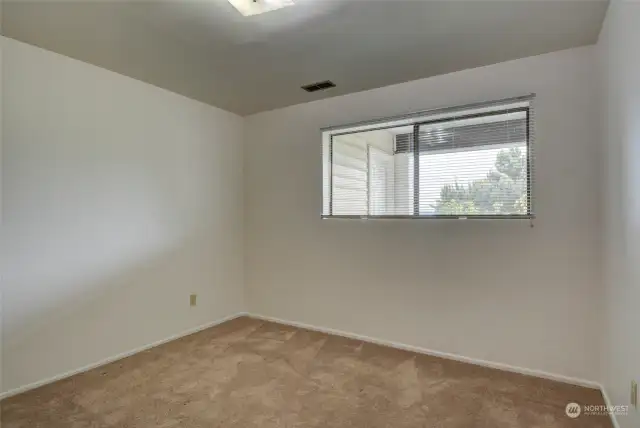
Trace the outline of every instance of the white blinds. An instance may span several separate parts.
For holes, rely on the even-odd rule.
[[[375,124],[325,132],[323,217],[386,218],[533,218],[533,114],[532,97],[523,98],[455,109],[440,110],[408,119],[393,119]]]

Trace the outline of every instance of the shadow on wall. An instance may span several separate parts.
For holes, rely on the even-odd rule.
[[[5,391],[51,377],[145,345],[238,311],[241,303],[242,257],[242,123],[241,118],[119,75],[14,40],[3,39],[3,136],[2,191],[3,207],[1,253],[4,305]],[[198,306],[189,308],[189,293],[199,293]]]
[[[225,288],[224,284],[232,282],[241,266],[224,259],[224,254],[216,254],[216,242],[220,237],[215,230],[202,231],[159,251],[138,255],[136,263],[113,266],[110,274],[92,278],[79,278],[73,292],[55,300],[53,304],[29,307],[28,302],[11,306],[12,315],[22,312],[19,323],[14,323],[6,335],[4,361],[7,374],[4,385],[6,391],[61,374],[165,338],[239,310],[239,303],[232,289]],[[199,294],[199,305],[193,309],[189,307],[189,293]],[[39,284],[51,294],[55,294],[54,284]],[[21,296],[9,296],[9,300],[21,301]],[[237,301],[235,309],[228,304]],[[128,254],[129,261],[135,258]]]

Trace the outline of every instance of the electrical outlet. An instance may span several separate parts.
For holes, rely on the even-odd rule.
[[[191,294],[190,297],[190,306],[192,307],[197,305],[197,294]]]
[[[638,385],[636,381],[632,379],[631,386],[631,399],[630,401],[632,406],[637,409],[638,405]]]

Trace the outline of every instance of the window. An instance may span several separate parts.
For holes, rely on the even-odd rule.
[[[327,130],[323,131],[324,149],[323,153],[324,173],[323,218],[533,218],[532,194],[533,170],[532,132],[533,116],[532,96],[493,103],[452,109],[445,109],[365,124]]]

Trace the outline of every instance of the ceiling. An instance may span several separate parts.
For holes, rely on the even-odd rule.
[[[257,16],[243,17],[225,0],[65,0],[3,0],[2,27],[4,35],[100,66],[242,115],[450,72],[553,51],[596,43],[608,3],[604,0],[295,0],[295,6]],[[336,83],[336,88],[311,94],[299,89],[302,85],[328,79]]]

